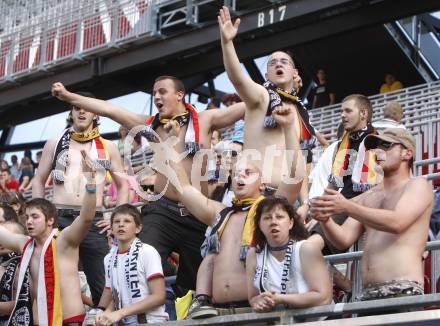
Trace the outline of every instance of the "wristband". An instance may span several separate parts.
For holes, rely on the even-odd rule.
[[[91,193],[96,193],[96,185],[94,184],[86,184],[85,188],[86,192]]]

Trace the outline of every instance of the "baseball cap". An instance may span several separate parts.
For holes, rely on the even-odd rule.
[[[369,135],[365,138],[364,143],[367,150],[373,149],[377,147],[380,141],[380,140],[388,142],[402,145],[406,148],[413,151],[415,154],[415,140],[411,133],[405,129],[401,128],[390,128],[383,130],[380,134],[376,135]]]

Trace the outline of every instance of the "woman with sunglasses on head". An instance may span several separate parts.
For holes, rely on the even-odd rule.
[[[308,233],[291,206],[286,199],[270,196],[261,201],[257,208],[254,227],[254,247],[250,249],[247,256],[246,265],[248,280],[248,296],[251,307],[257,312],[266,312],[285,307],[304,308],[332,303],[332,290],[328,270],[319,248],[315,244],[307,242]]]

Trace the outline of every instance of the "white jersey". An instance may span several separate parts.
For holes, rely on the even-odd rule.
[[[142,300],[150,295],[150,290],[147,282],[159,277],[164,278],[163,273],[160,256],[156,249],[147,244],[143,243],[139,253],[137,265],[137,271],[139,283],[136,285],[140,291],[140,298],[134,302],[137,302]],[[112,287],[110,283],[109,264],[110,254],[107,254],[104,260],[105,272],[105,286],[111,290],[112,288],[121,289],[121,294],[120,294],[122,307],[129,305],[130,291],[126,286],[124,262],[125,262],[128,251],[123,252],[118,252],[117,267],[111,267],[111,272],[114,273],[112,278],[114,283]],[[168,320],[168,315],[165,311],[165,306],[163,305],[146,312],[147,322],[160,322]],[[131,324],[136,324],[137,320],[137,316],[133,315],[120,320],[126,325]]]

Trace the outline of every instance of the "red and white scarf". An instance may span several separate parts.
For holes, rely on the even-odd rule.
[[[181,118],[184,116],[179,115],[170,119],[160,119],[159,114],[149,117],[146,122],[147,126],[149,126],[155,131],[159,126],[164,124],[170,120],[177,120],[181,124],[188,124],[185,136],[185,149],[189,155],[195,155],[200,148],[200,131],[198,118],[198,114],[195,108],[189,103],[185,103],[185,107],[189,115],[189,119]],[[144,136],[150,141],[156,138],[154,133],[147,134]]]
[[[54,229],[44,243],[40,257],[37,286],[37,304],[39,325],[58,326],[62,326],[63,319],[58,266],[56,247],[56,239],[59,234],[58,229]],[[23,302],[30,299],[30,290],[28,286],[29,272],[29,265],[35,246],[35,239],[30,239],[25,246],[23,252],[18,281],[18,293],[15,306],[8,323],[8,325],[14,326],[18,325],[23,326],[33,325],[33,321],[32,311],[23,306]],[[27,291],[22,291],[27,288]]]

